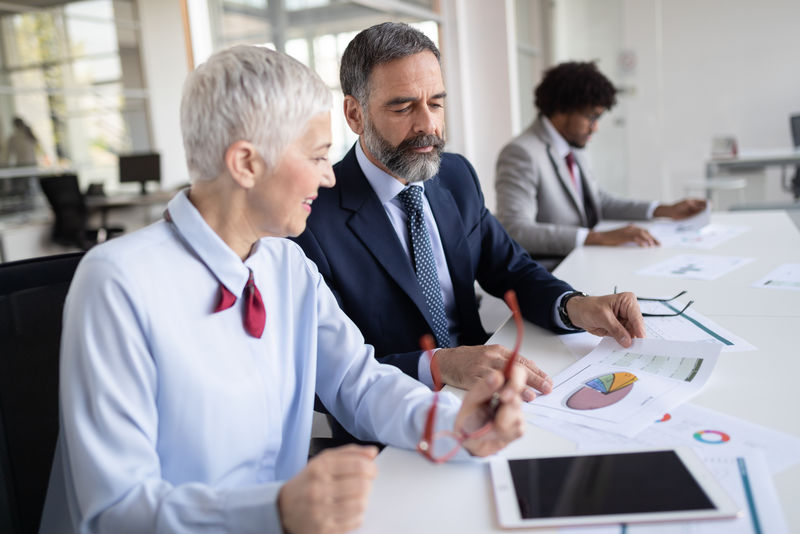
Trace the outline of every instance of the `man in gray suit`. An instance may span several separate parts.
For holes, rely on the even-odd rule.
[[[512,237],[548,268],[552,268],[575,247],[583,245],[616,246],[632,242],[640,246],[654,246],[660,244],[649,232],[632,224],[615,230],[600,232],[591,229],[602,219],[643,220],[655,217],[686,218],[705,209],[706,201],[698,199],[689,199],[668,205],[657,202],[634,201],[613,196],[601,189],[592,178],[582,150],[598,127],[599,117],[616,103],[616,89],[592,62],[566,62],[549,69],[534,94],[539,115],[530,127],[504,147],[498,158],[496,169],[497,217]]]

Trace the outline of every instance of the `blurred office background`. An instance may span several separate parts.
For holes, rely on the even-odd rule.
[[[161,186],[167,189],[187,182],[178,116],[182,83],[188,71],[214,51],[236,43],[264,44],[285,51],[314,68],[334,91],[332,160],[338,160],[356,139],[342,120],[337,61],[352,36],[364,27],[387,20],[409,22],[425,32],[440,46],[448,94],[447,131],[449,150],[465,154],[477,168],[489,208],[494,208],[494,161],[501,147],[533,120],[532,90],[546,67],[567,59],[597,60],[600,68],[622,90],[617,107],[600,121],[600,130],[588,147],[596,178],[607,189],[630,197],[672,200],[685,196],[694,183],[702,182],[714,137],[735,137],[740,149],[791,149],[789,116],[800,112],[800,56],[796,39],[800,2],[792,0],[437,0],[0,0],[0,139],[5,146],[15,116],[24,119],[38,138],[37,165],[74,170],[82,187],[102,183],[106,192],[136,192],[136,184],[119,183],[118,155],[154,151],[161,155]],[[783,191],[778,167],[752,171],[738,196],[719,194],[718,208],[741,203],[792,203],[792,196]]]

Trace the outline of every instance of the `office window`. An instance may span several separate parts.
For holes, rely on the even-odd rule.
[[[387,21],[407,22],[427,35],[438,47],[441,21],[438,2],[434,0],[371,1],[367,2],[327,0],[208,0],[213,47],[217,50],[236,44],[261,44],[286,53],[314,69],[333,91],[332,126],[333,144],[330,154],[332,161],[340,159],[355,141],[356,137],[348,127],[342,113],[343,98],[339,82],[339,61],[346,46],[359,31],[374,24]]]
[[[551,7],[542,0],[515,0],[515,20],[516,44],[520,107],[521,128],[525,128],[532,122],[536,115],[536,111],[533,103],[533,88],[539,83],[541,76],[549,61],[549,20]]]
[[[151,140],[147,106],[147,93],[140,60],[138,19],[135,0],[90,0],[73,2],[56,8],[6,14],[0,18],[0,98],[3,121],[0,125],[0,137],[4,140],[11,132],[11,117],[19,116],[30,126],[39,141],[41,149],[38,160],[40,165],[62,165],[76,168],[83,182],[105,180],[116,175],[117,153],[150,150]]]

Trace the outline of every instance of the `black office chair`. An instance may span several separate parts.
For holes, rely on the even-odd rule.
[[[37,533],[45,497],[58,431],[58,367],[63,304],[70,282],[83,252],[0,264],[0,533]]]
[[[800,114],[790,116],[790,126],[795,150],[800,150]],[[795,174],[790,184],[790,190],[793,195],[795,201],[800,201],[800,165],[795,167]]]
[[[125,232],[123,227],[106,227],[92,228],[88,227],[89,211],[79,185],[77,175],[73,174],[65,174],[52,176],[41,177],[39,181],[41,188],[48,200],[55,215],[52,238],[55,243],[87,250],[93,245]]]

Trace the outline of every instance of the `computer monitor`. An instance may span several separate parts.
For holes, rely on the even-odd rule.
[[[141,186],[141,193],[146,195],[146,182],[160,182],[160,154],[156,153],[140,153],[136,154],[119,155],[119,179],[120,183],[131,182],[139,182]]]

